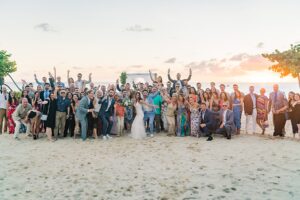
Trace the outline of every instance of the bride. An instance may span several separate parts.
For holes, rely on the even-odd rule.
[[[147,103],[142,100],[141,95],[138,91],[135,95],[135,104],[134,104],[136,111],[136,115],[132,124],[131,131],[131,137],[135,139],[142,139],[146,137],[147,135],[145,130],[144,121],[144,112],[142,109],[142,104],[155,108],[155,106]]]

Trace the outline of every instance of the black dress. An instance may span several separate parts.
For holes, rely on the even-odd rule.
[[[46,101],[49,102],[44,106],[43,110],[43,114],[48,115],[47,120],[45,122],[45,127],[51,128],[54,129],[55,127],[55,122],[57,106],[57,101],[56,99],[52,100],[47,99]]]

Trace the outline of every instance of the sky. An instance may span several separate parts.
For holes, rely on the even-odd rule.
[[[282,1],[272,0],[212,0],[208,1],[200,0],[118,0],[28,0],[24,1],[8,0],[0,0],[0,48],[8,51],[17,63],[18,71],[12,74],[17,81],[24,79],[31,81],[35,72],[38,77],[46,76],[56,66],[58,75],[62,76],[62,80],[66,81],[67,70],[71,70],[71,77],[75,78],[77,73],[82,72],[85,79],[91,72],[94,81],[115,81],[122,71],[129,73],[154,71],[166,81],[169,67],[173,77],[179,72],[184,77],[188,76],[189,67],[193,72],[192,81],[209,82],[284,82],[297,81],[289,77],[281,79],[279,75],[267,69],[271,64],[260,55],[264,53],[270,53],[276,49],[283,50],[288,49],[291,44],[300,43],[300,28],[299,24],[300,14],[300,1],[294,0],[288,0]]]

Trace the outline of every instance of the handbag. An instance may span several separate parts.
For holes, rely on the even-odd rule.
[[[47,114],[42,114],[41,119],[43,121],[47,121],[47,118],[49,113],[50,105],[50,100],[49,102]]]

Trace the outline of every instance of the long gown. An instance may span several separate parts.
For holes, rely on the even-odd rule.
[[[200,114],[199,109],[193,108],[189,109],[191,110],[191,136],[197,137],[199,135],[200,127]]]
[[[146,137],[147,135],[145,130],[144,121],[144,112],[143,112],[141,104],[137,102],[134,106],[135,106],[136,110],[136,115],[132,124],[131,131],[131,137],[135,139],[142,139]]]

